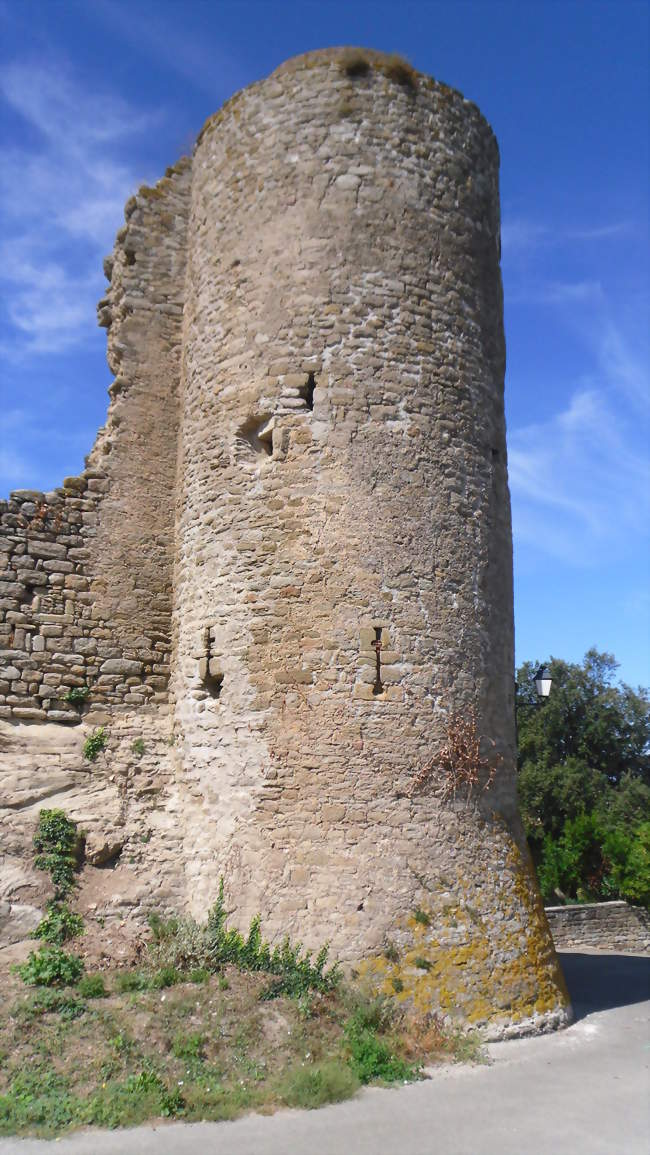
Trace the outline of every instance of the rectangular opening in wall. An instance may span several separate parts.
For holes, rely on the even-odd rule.
[[[308,375],[307,382],[300,388],[299,393],[309,411],[313,411],[314,406],[315,378],[315,374],[311,371]]]
[[[375,679],[372,692],[374,696],[381,695],[384,691],[384,687],[381,678],[381,659],[382,637],[382,627],[374,626],[374,640],[372,644],[375,651],[375,659],[376,663],[375,670]]]

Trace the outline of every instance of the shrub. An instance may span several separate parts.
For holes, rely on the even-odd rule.
[[[191,919],[171,919],[166,921],[155,915],[150,916],[149,921],[153,936],[150,952],[151,958],[161,966],[174,969],[182,974],[198,969],[216,972],[229,964],[243,971],[264,972],[274,976],[274,980],[262,994],[262,998],[273,998],[283,994],[296,997],[309,990],[330,991],[337,985],[340,975],[337,965],[326,970],[328,946],[323,946],[313,961],[311,952],[305,952],[301,943],[292,945],[287,937],[274,949],[262,938],[259,915],[252,919],[246,938],[236,929],[228,929],[224,892],[224,881],[222,877],[216,902],[210,912],[205,926],[201,926]]]
[[[64,942],[83,934],[84,929],[82,917],[69,909],[68,904],[64,902],[50,901],[47,906],[47,913],[33,932],[31,937],[43,940],[55,945],[62,946]]]
[[[42,809],[39,814],[37,831],[34,836],[33,845],[37,853],[34,860],[36,868],[48,872],[55,889],[55,901],[60,902],[69,894],[75,883],[75,873],[78,862],[80,843],[75,822],[67,817],[61,809]]]
[[[159,915],[153,914],[149,916],[149,924],[152,931],[152,941],[149,952],[152,961],[161,966],[171,965],[182,972],[186,972],[201,969],[210,970],[205,928],[190,918],[161,919]]]
[[[132,752],[138,756],[142,756],[145,752],[146,747],[143,738],[138,738],[133,741],[131,748]]]
[[[84,743],[82,751],[84,758],[90,761],[95,761],[101,751],[105,750],[107,743],[107,735],[104,727],[99,727],[88,736]]]
[[[43,946],[36,952],[30,952],[28,958],[24,964],[16,966],[15,970],[28,985],[48,986],[63,986],[74,985],[83,973],[84,967],[83,960],[76,955],[67,952],[56,946]]]

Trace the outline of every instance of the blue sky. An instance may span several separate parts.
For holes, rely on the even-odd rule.
[[[418,68],[463,91],[488,117],[500,141],[510,480],[513,501],[518,661],[555,656],[578,661],[591,644],[615,653],[626,682],[649,684],[650,552],[648,537],[650,504],[648,350],[648,4],[617,2],[382,2],[154,0],[0,0],[0,495],[14,488],[50,488],[80,469],[106,411],[105,333],[95,327],[95,304],[104,291],[101,258],[111,249],[127,197],[143,181],[153,183],[191,144],[204,119],[238,88],[267,74],[290,55],[326,45],[352,43],[403,53]]]

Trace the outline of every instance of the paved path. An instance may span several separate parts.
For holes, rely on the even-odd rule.
[[[397,1089],[369,1089],[353,1101],[311,1112],[282,1111],[271,1117],[250,1116],[232,1123],[159,1125],[122,1132],[77,1134],[53,1143],[30,1140],[0,1140],[0,1155],[175,1155],[650,1155],[650,960],[634,956],[567,954],[561,956],[578,1021],[568,1030],[552,1035],[490,1046],[491,1066],[444,1068],[427,1081]]]

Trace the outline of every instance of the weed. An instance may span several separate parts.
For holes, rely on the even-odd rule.
[[[431,926],[431,919],[428,913],[420,908],[416,908],[413,912],[413,916],[416,922],[420,925],[427,927]]]
[[[114,981],[114,985],[116,993],[122,993],[137,992],[151,989],[151,977],[141,970],[130,971],[126,970],[117,974]]]
[[[292,946],[287,936],[274,950],[261,936],[259,915],[252,919],[246,939],[236,929],[228,930],[226,923],[228,913],[225,908],[224,891],[224,881],[221,877],[217,901],[211,910],[206,927],[206,938],[210,962],[215,968],[233,962],[240,970],[261,971],[277,976],[279,981],[273,984],[273,993],[266,996],[273,997],[277,994],[299,995],[311,989],[325,991],[333,989],[339,981],[339,968],[335,966],[325,971],[328,954],[328,945],[323,946],[312,963],[311,952],[304,952],[301,943]]]
[[[118,1055],[131,1055],[135,1047],[134,1041],[126,1033],[120,1032],[109,1040],[110,1044]]]
[[[224,976],[220,976],[218,982],[219,990],[224,991],[229,990],[230,986],[228,979]]]
[[[379,59],[377,66],[383,73],[386,77],[403,86],[411,89],[415,89],[417,85],[417,73],[408,60],[396,54],[393,54]]]
[[[90,694],[90,689],[87,685],[71,687],[64,696],[64,700],[69,703],[75,705],[83,705]]]
[[[41,939],[51,944],[61,946],[65,942],[82,934],[84,929],[83,920],[80,915],[71,911],[65,902],[52,901],[47,904],[47,913],[31,935],[32,938]]]
[[[176,968],[170,965],[166,965],[153,973],[149,980],[149,986],[153,989],[164,989],[175,985],[182,981],[182,975]]]
[[[361,1016],[355,1015],[349,1019],[344,1028],[344,1036],[348,1053],[348,1061],[352,1070],[361,1083],[366,1084],[377,1079],[388,1083],[416,1079],[420,1065],[409,1063],[394,1053],[388,1042],[378,1037],[378,1028],[372,1028]]]
[[[350,49],[340,54],[338,63],[341,71],[351,78],[361,77],[368,74],[370,70],[370,62],[367,56],[361,50]]]
[[[93,999],[107,997],[108,993],[102,975],[85,975],[79,980],[78,987],[79,994],[83,997]]]
[[[187,1060],[201,1060],[204,1056],[204,1049],[205,1039],[204,1035],[199,1032],[192,1032],[188,1033],[181,1031],[177,1033],[172,1042],[171,1049],[173,1055],[177,1058]]]
[[[49,1013],[58,1014],[62,1020],[70,1021],[81,1017],[87,1009],[84,1002],[80,999],[60,991],[48,989],[44,989],[35,993],[17,1004],[12,1012],[20,1021],[31,1022]]]
[[[313,962],[311,952],[304,952],[301,943],[292,945],[287,937],[274,949],[262,938],[259,915],[252,919],[246,938],[236,929],[229,929],[227,925],[228,912],[225,906],[224,881],[221,877],[217,900],[210,912],[206,924],[201,926],[191,919],[162,919],[155,913],[148,918],[153,938],[150,950],[151,958],[164,967],[174,968],[182,974],[195,969],[206,969],[215,973],[230,963],[242,971],[265,972],[275,977],[262,994],[264,1000],[282,995],[297,996],[309,990],[330,991],[339,981],[339,970],[336,965],[327,970],[328,946],[322,947]]]
[[[90,761],[95,761],[99,754],[106,748],[107,742],[107,735],[104,727],[99,727],[90,734],[85,741],[82,749],[83,757]]]
[[[299,1016],[302,1021],[307,1021],[316,1017],[317,1013],[314,1003],[314,996],[312,992],[307,992],[299,995],[295,1000]]]
[[[392,976],[391,982],[393,989],[395,993],[401,993],[404,989],[404,983],[400,976]]]
[[[464,715],[453,714],[449,718],[447,728],[447,741],[436,756],[418,770],[410,791],[411,795],[435,785],[437,795],[444,802],[454,801],[459,791],[464,793],[467,801],[478,792],[489,791],[495,774],[503,759],[495,750],[495,742],[490,740],[491,753],[486,757],[482,752],[483,743],[479,734],[475,712],[470,710]]]
[[[413,962],[416,967],[422,970],[429,971],[431,970],[432,965],[430,961],[423,957],[419,956],[414,958]]]
[[[74,985],[83,973],[84,967],[83,960],[76,955],[67,952],[57,946],[43,946],[36,952],[32,951],[24,964],[15,966],[15,970],[28,985],[48,986],[65,986]]]
[[[295,1067],[279,1082],[278,1091],[281,1099],[289,1107],[313,1109],[329,1103],[339,1102],[353,1097],[359,1089],[361,1081],[350,1066],[337,1060],[332,1060],[319,1064]]]
[[[138,738],[133,741],[131,748],[132,752],[138,756],[142,756],[145,752],[146,747],[143,738]]]
[[[194,968],[188,972],[187,977],[188,981],[195,984],[202,984],[208,982],[210,978],[210,972],[205,968],[198,967],[200,968]],[[228,989],[228,985],[227,981],[224,977],[219,983],[220,989]],[[225,984],[225,987],[221,987],[222,980]]]
[[[390,963],[395,963],[399,962],[400,957],[398,949],[392,941],[387,941],[383,952],[385,957]]]

